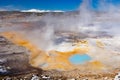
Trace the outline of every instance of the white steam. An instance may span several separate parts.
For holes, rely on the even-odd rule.
[[[40,43],[39,46],[45,46],[46,42],[49,46],[49,41],[51,45],[51,40],[53,41],[55,35],[54,34],[55,32],[62,31],[68,31],[80,33],[87,35],[90,37],[94,37],[103,35],[104,38],[106,34],[108,36],[115,36],[119,37],[120,31],[119,32],[120,26],[119,28],[120,22],[120,14],[119,16],[120,11],[118,5],[117,7],[111,4],[106,3],[106,1],[104,0],[99,1],[103,10],[97,11],[95,11],[90,8],[91,4],[91,0],[85,0],[83,2],[78,10],[79,11],[69,13],[65,12],[60,14],[52,13],[47,14],[42,16],[38,16],[34,15],[30,16],[26,16],[25,18],[19,19],[13,19],[3,20],[1,19],[0,23],[2,27],[0,30],[1,32],[6,31],[10,31],[14,30],[19,31],[26,31],[23,33],[27,32],[25,35],[35,42]],[[28,26],[29,28],[25,27]],[[27,23],[22,23],[25,22]],[[106,8],[107,6],[107,10]],[[28,33],[29,31],[29,35]]]

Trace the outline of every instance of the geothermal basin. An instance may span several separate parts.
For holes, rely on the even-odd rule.
[[[7,75],[11,74],[15,76],[16,74],[18,75],[29,74],[33,72],[37,72],[37,74],[40,69],[40,77],[42,73],[43,74],[56,77],[56,76],[73,77],[77,78],[78,76],[83,77],[87,76],[91,77],[92,76],[96,77],[101,76],[100,80],[102,80],[103,77],[108,76],[113,78],[116,74],[116,73],[120,72],[119,66],[120,58],[120,49],[119,22],[119,17],[115,14],[117,13],[111,13],[116,17],[112,17],[107,13],[100,13],[99,15],[93,12],[86,18],[85,19],[81,18],[80,14],[74,13],[66,14],[68,13],[61,13],[57,14],[54,13],[48,14],[41,16],[34,15],[30,16],[22,17],[9,18],[1,19],[0,36],[4,37],[5,38],[1,38],[0,49],[1,52],[0,57],[1,57],[0,62],[0,68],[1,74],[5,73]],[[93,18],[89,18],[89,16],[94,16]],[[86,21],[87,18],[90,21]],[[18,65],[21,64],[20,66],[15,66]],[[23,13],[18,13],[21,14],[23,15]],[[22,57],[18,56],[22,55]],[[93,78],[90,80],[94,80]]]

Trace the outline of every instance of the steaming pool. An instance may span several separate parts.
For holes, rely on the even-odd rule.
[[[71,37],[66,39],[59,43],[60,44],[55,44],[50,47],[47,51],[41,51],[37,45],[38,44],[34,45],[30,42],[20,38],[19,36],[15,36],[11,38],[11,36],[16,35],[16,33],[7,33],[3,35],[5,36],[10,40],[15,42],[15,44],[17,44],[21,46],[25,47],[29,50],[31,51],[30,57],[31,55],[30,62],[30,63],[32,66],[39,67],[45,70],[49,70],[53,69],[58,70],[72,70],[78,68],[76,69],[80,69],[87,70],[85,69],[92,70],[108,70],[110,69],[119,67],[119,63],[120,59],[119,60],[120,54],[120,48],[119,50],[120,42],[120,38],[116,37],[112,38],[105,38],[107,37],[99,38],[90,38],[80,39],[76,41],[76,38],[74,41]],[[116,65],[111,65],[114,63],[116,63]]]

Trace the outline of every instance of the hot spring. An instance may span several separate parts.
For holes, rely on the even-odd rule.
[[[120,21],[120,14],[119,16],[120,11],[118,7],[114,7],[114,5],[109,5],[104,3],[102,6],[105,9],[102,11],[96,11],[89,9],[89,4],[90,3],[85,0],[77,11],[69,12],[64,12],[60,14],[53,14],[55,13],[46,14],[42,16],[28,16],[23,19],[15,20],[16,21],[10,20],[3,23],[9,23],[13,24],[9,27],[10,26],[1,27],[0,30],[0,35],[4,36],[5,37],[9,40],[13,42],[14,44],[25,47],[29,52],[29,62],[32,66],[46,70],[54,70],[52,69],[58,70],[62,70],[64,71],[77,69],[84,70],[101,70],[108,71],[112,69],[119,68],[120,66],[119,64],[120,60],[120,33],[119,29],[120,29],[119,25]],[[108,6],[108,9],[106,9],[106,6]],[[101,3],[105,2],[101,1]],[[13,23],[18,23],[16,24]]]

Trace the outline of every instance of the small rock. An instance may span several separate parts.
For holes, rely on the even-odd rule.
[[[105,77],[104,80],[107,80],[108,78],[109,77]]]
[[[40,80],[40,78],[38,76],[34,75],[33,76],[31,79],[32,80]]]
[[[89,80],[86,78],[84,79],[82,80]]]
[[[7,79],[3,79],[6,80],[13,80],[9,77],[5,78]]]
[[[42,79],[50,79],[50,76],[45,75],[47,76],[41,75],[42,77]]]
[[[69,79],[66,80],[76,80],[73,78]]]

